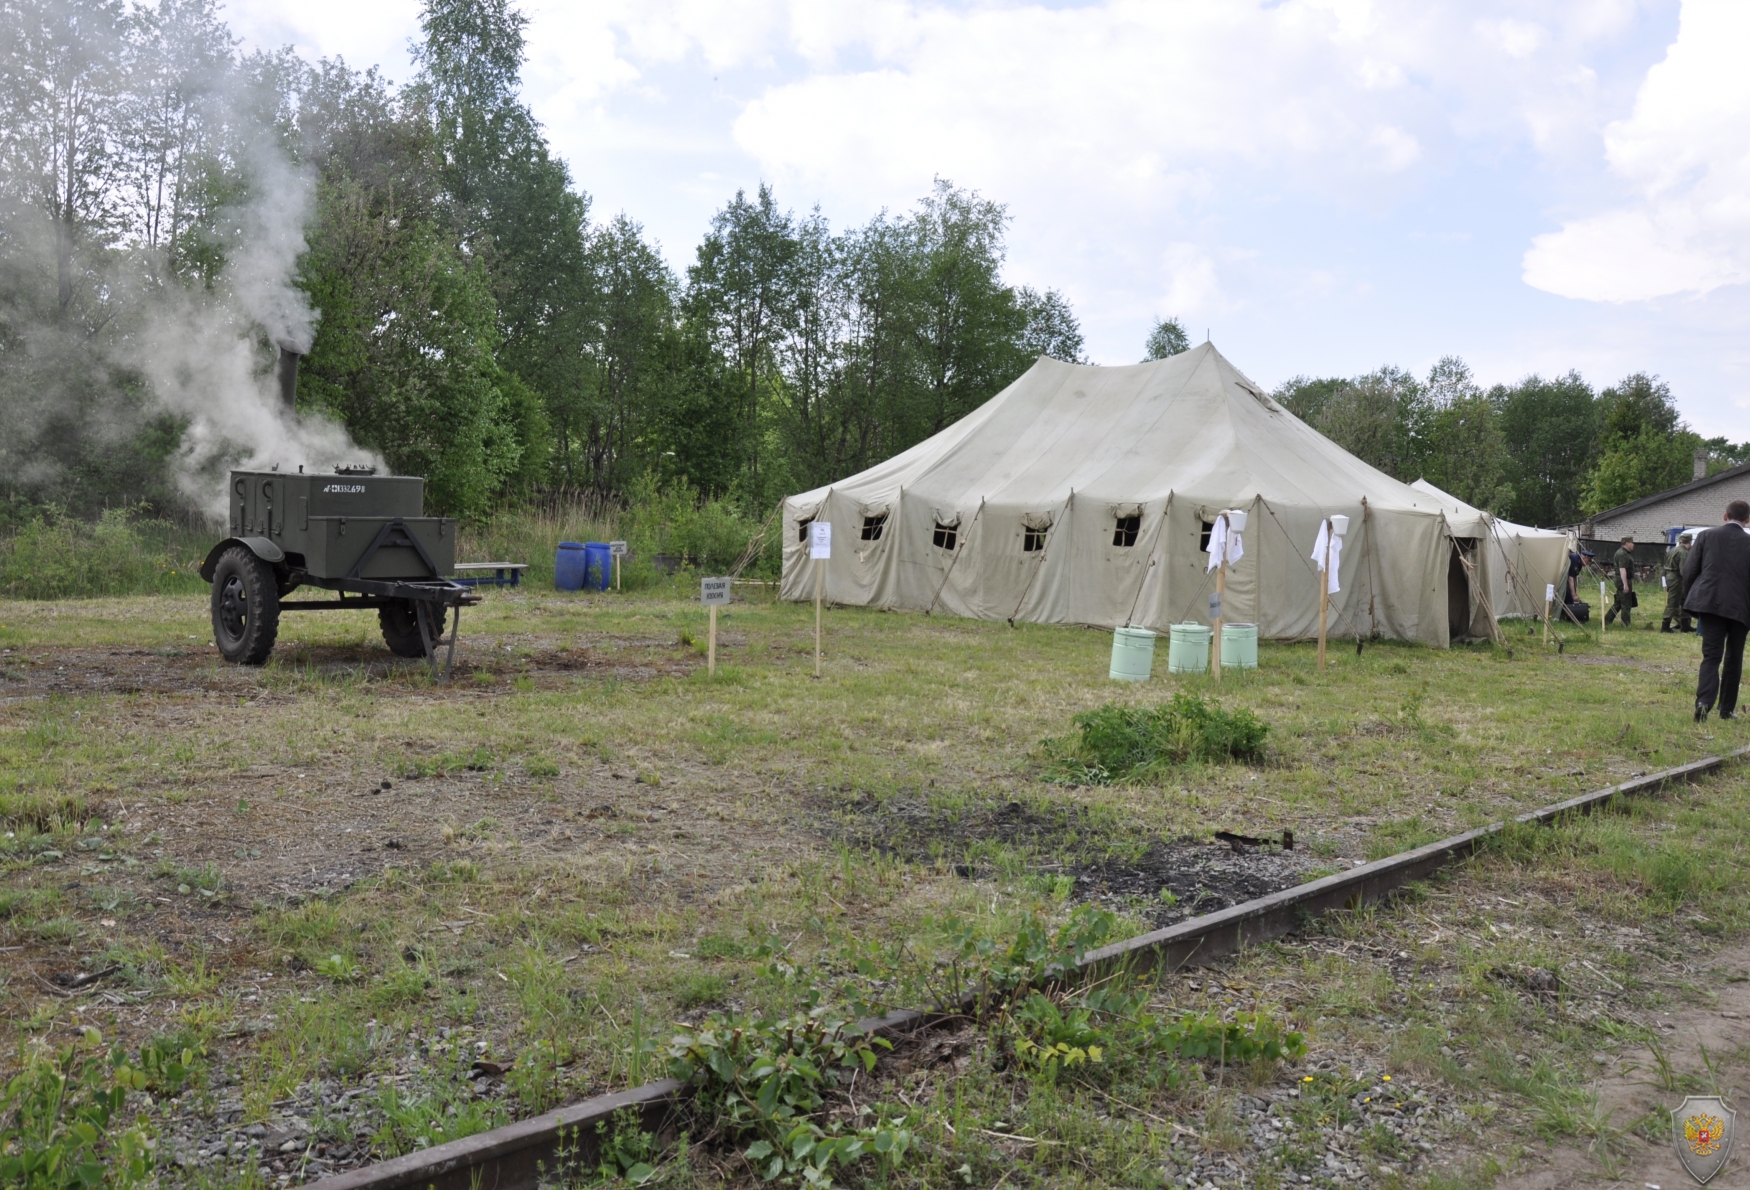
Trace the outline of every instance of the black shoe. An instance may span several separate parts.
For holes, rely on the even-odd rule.
[[[1694,721],[1701,724],[1706,718],[1709,710],[1708,706],[1698,700],[1695,705],[1694,712]]]
[[[1673,631],[1670,625],[1669,619],[1661,620],[1661,625],[1659,631],[1664,634],[1669,634]]]
[[[1721,711],[1718,717],[1722,720],[1733,720],[1736,718],[1735,711]]]

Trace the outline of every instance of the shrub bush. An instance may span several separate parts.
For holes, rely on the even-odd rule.
[[[1045,742],[1053,760],[1047,778],[1084,784],[1143,779],[1165,768],[1194,761],[1256,760],[1262,757],[1269,727],[1248,709],[1229,711],[1194,694],[1177,693],[1170,702],[1155,708],[1132,708],[1109,704],[1073,717],[1079,735]]]
[[[147,593],[191,592],[204,588],[196,570],[205,552],[197,535],[146,515],[141,509],[107,509],[95,523],[79,520],[54,507],[39,511],[20,524],[8,539],[0,540],[0,596],[22,599],[55,599]]]

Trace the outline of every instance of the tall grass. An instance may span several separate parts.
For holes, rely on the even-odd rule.
[[[464,523],[459,534],[457,561],[527,562],[529,583],[551,586],[558,543],[627,540],[631,554],[621,572],[624,587],[651,587],[666,578],[656,561],[660,554],[672,566],[721,574],[733,569],[762,528],[761,520],[743,514],[727,501],[706,499],[684,484],[663,488],[647,483],[634,486],[623,502],[585,493],[569,493],[502,511],[483,520]],[[48,507],[0,525],[0,598],[45,600],[161,593],[198,593],[206,589],[197,571],[208,550],[223,536],[219,530],[185,527],[135,509],[111,509],[93,523]],[[761,549],[741,572],[750,577],[775,577],[781,552],[775,526],[767,526]]]
[[[41,600],[157,593],[191,593],[205,589],[197,568],[217,537],[150,516],[137,509],[107,509],[96,522],[84,521],[53,507],[35,512],[0,540],[0,597]]]
[[[485,520],[464,525],[458,538],[458,561],[528,562],[527,582],[544,585],[552,583],[558,542],[627,541],[630,554],[621,571],[625,588],[649,587],[666,577],[655,561],[660,555],[672,566],[724,574],[737,564],[763,526],[760,520],[744,515],[726,501],[704,499],[684,483],[663,489],[645,482],[634,486],[623,503],[584,493],[566,494],[538,504],[505,510]],[[775,577],[781,556],[775,526],[766,526],[758,553],[741,572],[750,577]]]

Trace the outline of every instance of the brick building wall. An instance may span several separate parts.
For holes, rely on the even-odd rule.
[[[1700,482],[1689,484],[1602,514],[1586,522],[1581,531],[1583,537],[1609,541],[1630,533],[1639,541],[1663,541],[1665,528],[1679,525],[1710,526],[1720,523],[1726,504],[1735,499],[1750,501],[1750,464]]]

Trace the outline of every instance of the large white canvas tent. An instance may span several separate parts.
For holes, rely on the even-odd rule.
[[[1487,528],[1480,554],[1465,553],[1465,559],[1481,567],[1484,582],[1472,584],[1472,598],[1480,603],[1486,591],[1489,604],[1478,609],[1499,618],[1514,617],[1543,618],[1549,585],[1556,587],[1557,612],[1568,565],[1568,556],[1575,540],[1570,533],[1516,524],[1480,511],[1421,478],[1410,486],[1440,503],[1443,511],[1455,520],[1483,520]]]
[[[823,564],[825,599],[840,604],[916,609],[977,618],[1167,629],[1172,622],[1206,621],[1215,578],[1206,568],[1208,529],[1221,509],[1245,509],[1244,557],[1230,567],[1224,615],[1229,622],[1255,622],[1265,638],[1305,638],[1316,633],[1319,578],[1309,557],[1322,519],[1336,513],[1351,518],[1330,611],[1331,635],[1387,637],[1445,647],[1454,635],[1488,635],[1495,627],[1470,593],[1471,573],[1458,554],[1490,533],[1487,514],[1419,491],[1362,462],[1304,424],[1206,344],[1164,360],[1123,367],[1080,366],[1045,358],[977,410],[909,450],[846,480],[784,500],[783,598],[807,601],[815,593],[806,528],[814,519],[832,523],[832,558]]]

